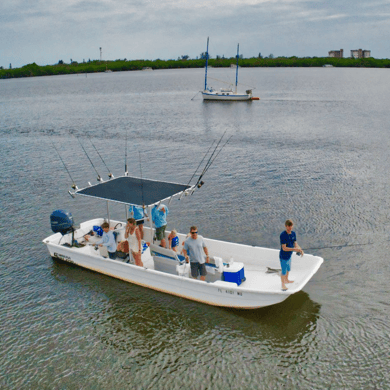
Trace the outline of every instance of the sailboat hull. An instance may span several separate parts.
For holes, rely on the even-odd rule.
[[[203,100],[224,101],[251,101],[252,99],[252,94],[237,94],[233,92],[202,92]]]

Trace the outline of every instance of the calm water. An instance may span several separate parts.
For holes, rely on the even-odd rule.
[[[51,77],[0,81],[0,141],[1,163],[0,194],[1,323],[0,384],[1,389],[378,389],[390,389],[389,260],[390,241],[389,226],[389,129],[390,73],[384,69],[240,69],[240,82],[255,87],[254,94],[262,99],[251,103],[203,103],[200,94],[191,99],[203,86],[203,70],[176,70]],[[128,168],[138,176],[141,162],[143,177],[187,183],[212,142],[219,139],[224,132],[233,136],[205,177],[205,185],[191,197],[170,204],[169,227],[185,232],[194,223],[205,237],[276,248],[285,218],[293,218],[299,242],[304,248],[334,247],[307,251],[324,257],[324,264],[302,292],[294,295],[281,304],[259,310],[241,311],[211,307],[149,290],[52,260],[41,240],[50,234],[49,214],[60,207],[71,211],[77,223],[96,216],[105,216],[105,203],[81,198],[72,199],[67,193],[72,183],[53,146],[54,141],[74,181],[80,188],[96,180],[96,174],[80,145],[80,140],[101,176],[109,173],[91,143],[97,148],[109,169],[117,176],[124,173],[126,133],[128,137]],[[220,80],[234,80],[234,71],[210,69],[210,76]],[[111,208],[113,218],[124,219],[124,206]],[[209,80],[209,84],[219,88],[221,82]]]

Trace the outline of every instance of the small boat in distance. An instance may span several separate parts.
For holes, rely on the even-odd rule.
[[[208,60],[209,56],[208,52],[209,42],[209,38],[207,38],[206,64],[205,67],[205,84],[204,91],[202,91],[203,100],[224,101],[244,101],[259,100],[259,98],[252,99],[252,90],[250,89],[246,90],[245,93],[237,93],[238,77],[238,72],[239,64],[238,66],[239,56],[239,44],[237,45],[236,66],[236,72],[235,91],[231,88],[221,88],[219,91],[207,86],[207,80]],[[231,64],[231,67],[234,67],[234,64]]]

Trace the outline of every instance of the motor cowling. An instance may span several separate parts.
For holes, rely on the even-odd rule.
[[[63,235],[67,234],[73,231],[74,231],[74,226],[73,228],[74,223],[72,215],[69,211],[63,210],[54,210],[50,216],[51,226],[52,231],[55,233],[60,233]]]

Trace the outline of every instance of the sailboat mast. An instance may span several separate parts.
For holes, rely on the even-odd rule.
[[[238,76],[238,70],[239,64],[238,66],[239,56],[239,43],[237,46],[237,54],[236,59],[237,57],[236,73],[236,77],[235,92],[237,95]]]
[[[207,39],[207,43],[206,58],[205,75],[205,87],[204,89],[206,92],[207,88],[207,75],[208,61],[208,57],[209,57],[208,53],[209,41],[209,36]]]

